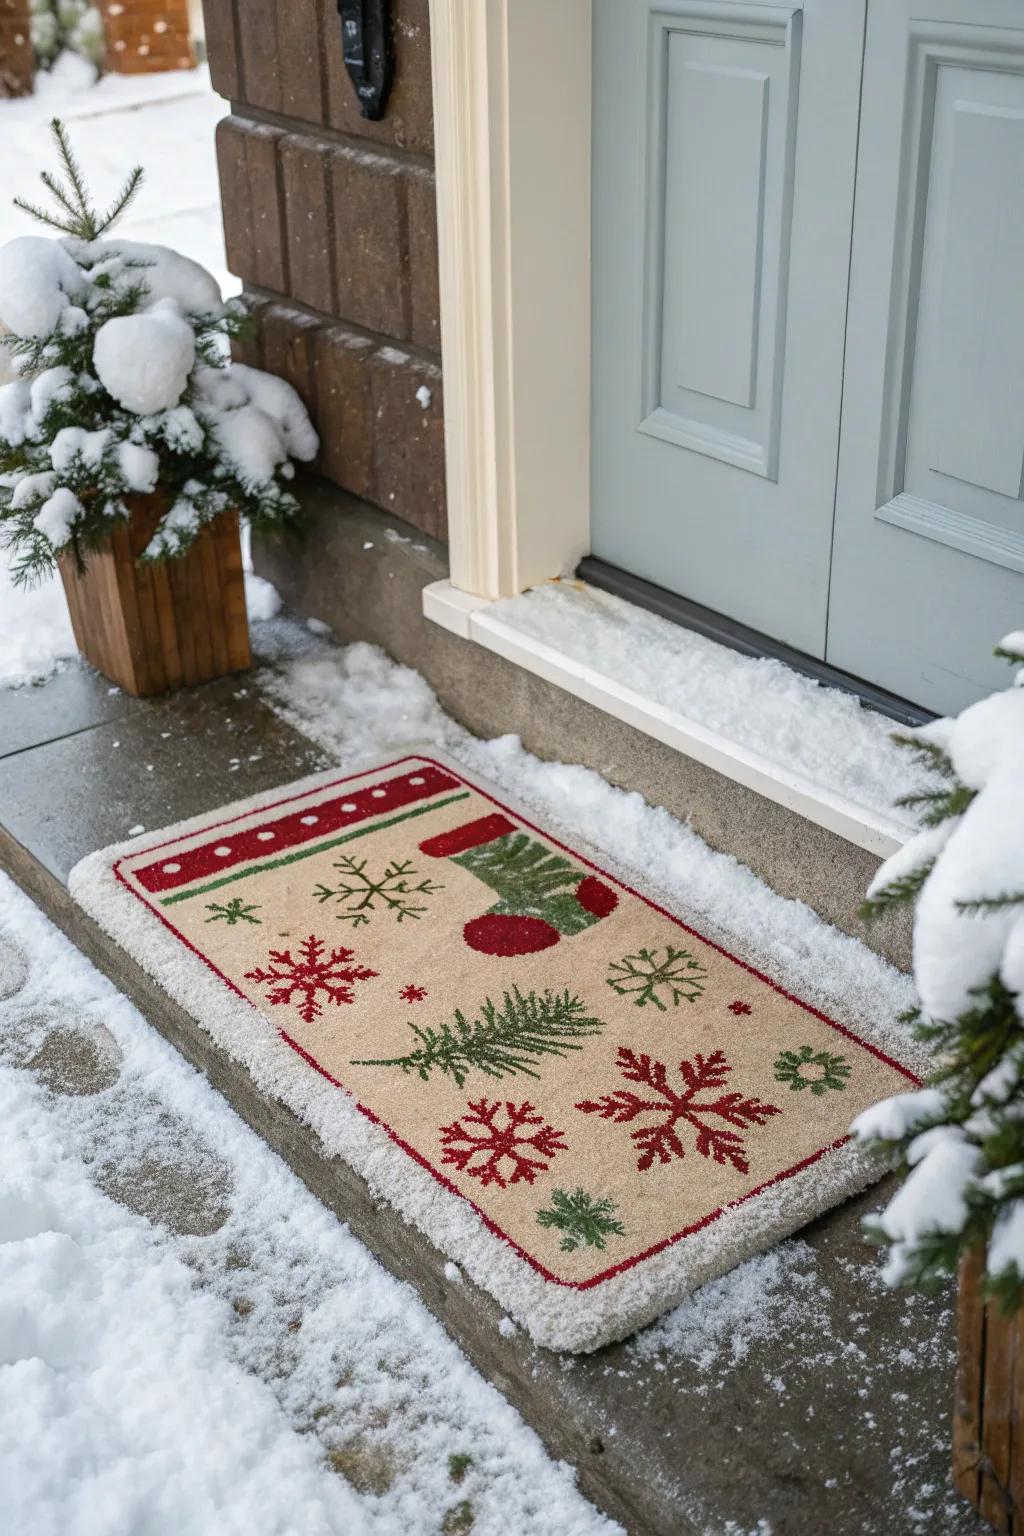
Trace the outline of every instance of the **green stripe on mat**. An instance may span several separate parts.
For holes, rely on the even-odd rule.
[[[331,849],[355,839],[469,798],[469,790],[438,801],[409,810],[372,826],[361,827],[311,848],[299,849],[275,859],[234,872],[195,888],[173,894],[160,900],[160,904],[166,906],[218,889],[233,881],[281,867]]]

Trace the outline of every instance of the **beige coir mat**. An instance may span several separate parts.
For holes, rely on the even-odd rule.
[[[388,1201],[494,1295],[538,1343],[584,1351],[631,1331],[713,1277],[866,1184],[877,1170],[845,1138],[850,1121],[867,1105],[917,1083],[910,1071],[857,1034],[786,992],[444,761],[417,755],[347,777],[329,773],[90,857],[73,872],[72,892],[103,926],[266,1090],[288,1103]]]

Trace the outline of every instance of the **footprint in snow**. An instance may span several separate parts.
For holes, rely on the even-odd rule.
[[[21,990],[28,978],[29,970],[28,960],[21,946],[6,934],[0,933],[0,1000],[4,1000],[13,996]]]
[[[23,1064],[53,1095],[88,1096],[97,1094],[113,1086],[118,1081],[123,1055],[115,1039],[104,1026],[83,1021],[80,1027],[69,1026],[54,1028],[46,1034],[41,1045]]]

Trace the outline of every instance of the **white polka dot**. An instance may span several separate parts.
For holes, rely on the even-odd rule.
[[[412,786],[422,786],[426,780],[421,776],[416,776],[409,779]]]
[[[318,821],[318,817],[315,815],[307,815],[300,818],[302,825],[309,826],[315,825]]]
[[[166,863],[162,868],[163,872],[167,874],[175,874],[180,872],[181,867],[179,863],[175,862]]]
[[[343,803],[341,808],[343,812],[355,812],[358,808],[355,803],[347,802],[348,803]]]
[[[386,790],[378,788],[371,791],[371,793],[373,798],[383,798],[386,794]]]
[[[261,841],[266,841],[273,840],[276,834],[272,831],[266,830],[257,833],[257,839]]]
[[[231,855],[232,849],[227,845],[219,845],[214,850],[215,855],[222,858]]]

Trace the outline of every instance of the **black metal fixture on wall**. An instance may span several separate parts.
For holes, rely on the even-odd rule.
[[[390,0],[337,0],[341,19],[344,62],[359,100],[361,116],[374,121],[383,117],[394,74],[394,62],[390,10]]]

